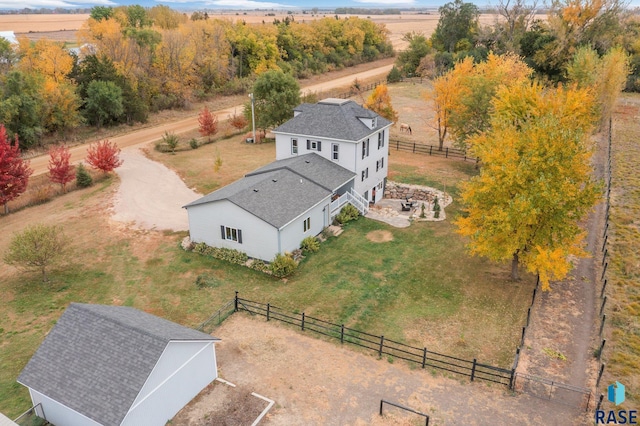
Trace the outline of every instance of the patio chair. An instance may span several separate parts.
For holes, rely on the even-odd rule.
[[[401,203],[401,210],[404,211],[411,211],[412,206],[410,205],[412,204],[406,204],[402,202]]]

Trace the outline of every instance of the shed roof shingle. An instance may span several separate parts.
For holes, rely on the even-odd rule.
[[[120,425],[167,345],[170,341],[191,340],[214,341],[219,339],[129,307],[72,303],[65,311],[39,348],[18,377],[19,382],[104,425]]]
[[[188,208],[197,205],[224,200],[228,200],[278,229],[290,222],[329,196],[338,188],[354,178],[355,174],[340,166],[314,153],[273,162],[248,174],[243,178],[190,203],[184,207]]]
[[[283,133],[322,138],[352,141],[357,142],[391,124],[391,122],[372,111],[364,108],[353,101],[338,102],[333,99],[327,99],[314,104],[301,104],[293,110],[299,114],[272,131],[276,133]],[[359,118],[373,118],[377,116],[377,125],[372,129],[363,123]]]

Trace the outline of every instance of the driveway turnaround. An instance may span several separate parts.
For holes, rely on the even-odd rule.
[[[129,225],[139,229],[183,231],[188,229],[188,218],[186,210],[182,206],[202,196],[188,188],[176,173],[163,165],[146,158],[138,148],[131,148],[122,151],[120,157],[124,161],[122,166],[116,169],[121,181],[114,199],[112,219]]]

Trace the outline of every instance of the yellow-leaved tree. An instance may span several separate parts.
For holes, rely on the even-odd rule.
[[[381,116],[393,122],[398,121],[398,114],[393,108],[391,102],[391,98],[388,92],[388,88],[386,84],[382,84],[377,86],[365,102],[365,108],[372,110]]]
[[[583,233],[578,223],[591,209],[599,197],[599,187],[592,179],[590,161],[592,150],[590,138],[594,116],[594,98],[589,88],[559,88],[546,89],[537,83],[524,83],[520,85],[499,89],[492,103],[491,127],[470,140],[473,153],[480,158],[483,165],[480,174],[464,184],[462,195],[464,215],[457,219],[458,233],[470,237],[469,247],[471,252],[498,261],[512,261],[512,279],[519,279],[519,263],[525,264],[528,271],[539,274],[543,290],[549,290],[549,281],[563,279],[571,269],[570,256],[586,256],[582,247]]]

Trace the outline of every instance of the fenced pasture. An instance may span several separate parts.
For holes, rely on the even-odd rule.
[[[480,363],[476,359],[468,360],[431,351],[424,347],[420,348],[387,338],[382,335],[376,335],[304,314],[297,314],[272,305],[241,298],[237,294],[233,300],[234,310],[247,312],[252,315],[264,316],[267,321],[276,320],[298,327],[303,331],[311,331],[333,339],[339,340],[342,344],[347,343],[376,352],[380,358],[385,356],[406,361],[419,366],[423,369],[429,367],[468,377],[471,381],[482,380],[501,384],[511,388],[515,371],[511,369],[492,366]],[[222,310],[229,310],[228,302]]]

